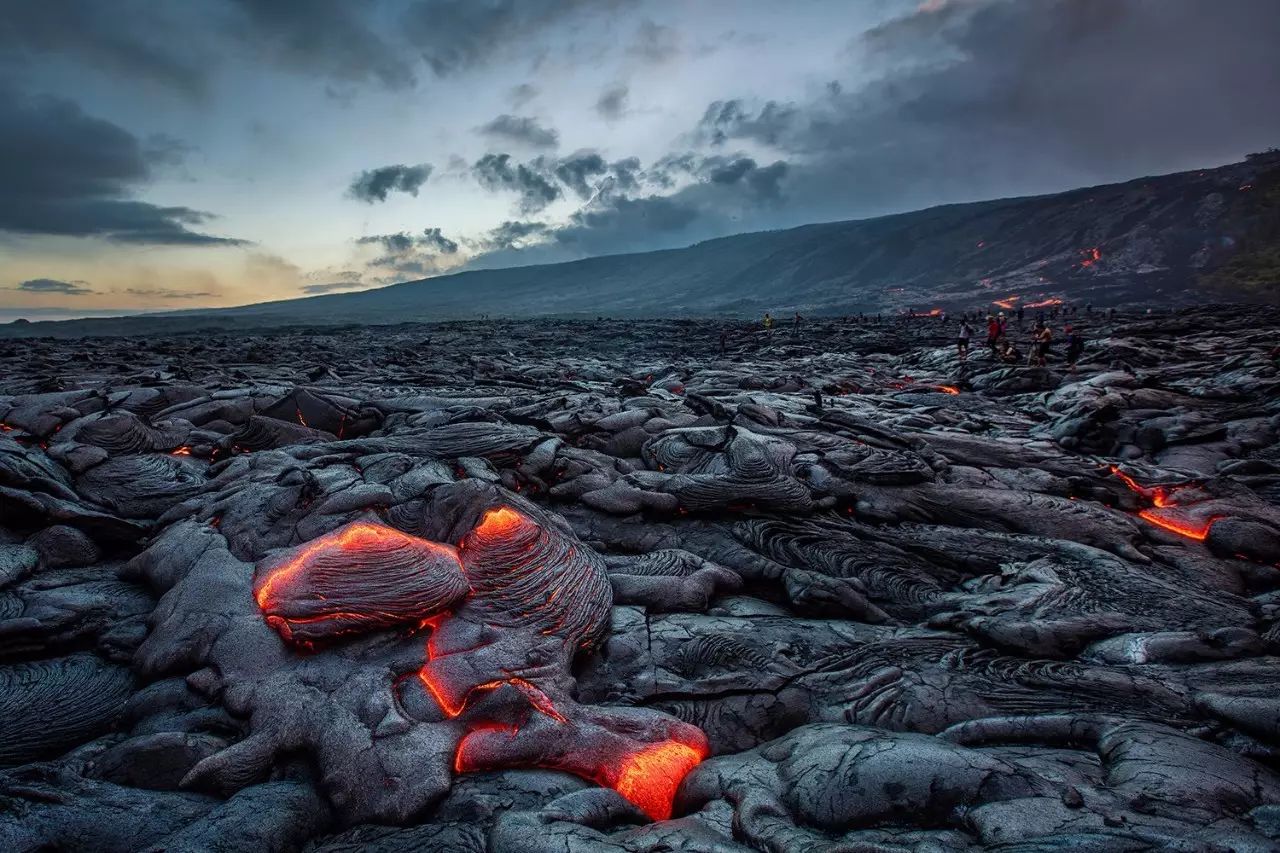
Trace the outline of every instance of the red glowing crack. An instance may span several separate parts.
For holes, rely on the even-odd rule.
[[[1154,508],[1145,508],[1137,512],[1138,517],[1162,529],[1180,536],[1197,541],[1204,541],[1208,536],[1213,524],[1223,516],[1214,516],[1201,523],[1189,521],[1172,513],[1159,511],[1179,506],[1176,500],[1176,495],[1187,487],[1143,486],[1115,465],[1110,465],[1110,472],[1122,480],[1129,489],[1152,503]]]

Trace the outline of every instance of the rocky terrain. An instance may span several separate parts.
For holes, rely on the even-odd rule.
[[[1280,480],[1280,309],[1203,307],[1171,314],[1074,317],[1089,343],[1075,371],[1063,365],[1060,340],[1045,369],[998,363],[980,345],[961,363],[950,326],[936,319],[812,320],[793,330],[706,321],[460,323],[173,337],[9,340],[0,345],[0,850],[81,850],[814,851],[1266,851],[1280,848]]]
[[[1215,301],[1280,305],[1280,151],[1272,150],[1235,164],[1039,196],[950,205],[890,216],[723,237],[680,249],[588,258],[568,263],[536,264],[500,269],[474,270],[371,289],[217,309],[200,309],[127,317],[0,324],[0,337],[175,333],[203,329],[225,333],[279,326],[553,316],[564,318],[631,317],[754,317],[766,311],[826,315],[862,312],[896,314],[1023,305],[1033,310],[1065,301],[1102,306],[1194,305]]]

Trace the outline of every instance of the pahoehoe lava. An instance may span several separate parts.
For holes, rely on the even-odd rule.
[[[798,332],[711,321],[487,321],[172,337],[8,340],[0,351],[0,850],[190,850],[706,851],[1263,851],[1280,849],[1280,441],[1280,310],[1207,306],[1153,316],[1078,316],[1090,339],[1078,368],[1008,366],[979,351],[958,362],[951,327],[936,319],[806,320]]]

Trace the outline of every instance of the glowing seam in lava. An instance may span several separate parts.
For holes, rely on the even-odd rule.
[[[1198,541],[1205,541],[1214,523],[1219,520],[1222,516],[1215,516],[1211,518],[1201,526],[1197,527],[1187,523],[1172,519],[1165,518],[1157,515],[1150,509],[1145,509],[1138,512],[1139,517],[1163,529],[1181,536]]]
[[[1204,541],[1207,537],[1212,525],[1223,516],[1214,516],[1201,526],[1194,526],[1189,523],[1164,517],[1147,508],[1138,511],[1137,515],[1146,521],[1165,530],[1196,541]],[[1155,508],[1160,509],[1175,507],[1174,496],[1180,487],[1166,487],[1162,486],[1144,487],[1122,471],[1115,465],[1110,465],[1110,471],[1121,479],[1130,490],[1152,501]]]
[[[960,393],[959,389],[953,386],[941,385],[936,387],[938,391],[952,395],[957,395]]]
[[[191,447],[183,445],[171,451],[171,455],[180,456],[191,456]]]
[[[485,722],[476,725],[459,741],[455,750],[454,765],[455,772],[462,773],[479,765],[472,763],[469,767],[466,751],[468,745],[475,736],[488,732],[504,732],[512,737],[519,732],[517,727],[495,722]]]

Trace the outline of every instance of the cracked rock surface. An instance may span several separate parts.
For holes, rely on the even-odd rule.
[[[1069,318],[1089,339],[1078,367],[1003,365],[977,346],[964,363],[940,320],[806,320],[798,333],[707,321],[477,322],[140,339],[22,340],[0,344],[0,850],[619,851],[1266,851],[1280,849],[1280,373],[1280,310],[1203,307],[1171,315]]]

